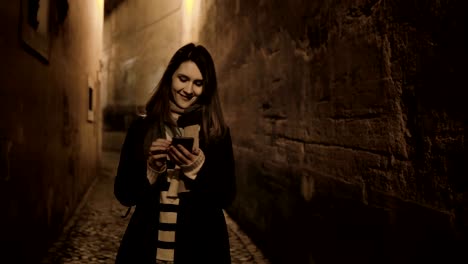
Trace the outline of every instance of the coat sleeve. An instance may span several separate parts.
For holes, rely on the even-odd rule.
[[[205,162],[194,180],[184,176],[184,180],[191,191],[194,199],[201,199],[203,203],[210,204],[217,207],[226,208],[231,204],[234,199],[236,191],[235,171],[235,167],[232,143],[229,128],[223,136],[223,137],[214,144],[210,145],[205,151]]]
[[[121,150],[120,159],[114,183],[114,195],[121,204],[125,206],[132,206],[136,204],[146,192],[150,191],[150,184],[146,176],[146,163],[142,149],[143,147],[143,138],[142,119],[138,119],[133,122],[129,128]]]

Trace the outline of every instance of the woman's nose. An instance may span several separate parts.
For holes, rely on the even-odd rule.
[[[194,83],[190,82],[184,87],[183,91],[187,94],[193,94],[193,84]]]

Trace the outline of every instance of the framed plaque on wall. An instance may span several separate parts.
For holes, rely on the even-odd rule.
[[[50,45],[50,0],[21,0],[20,31],[21,39],[27,50],[32,53],[45,63],[48,63],[49,59]]]

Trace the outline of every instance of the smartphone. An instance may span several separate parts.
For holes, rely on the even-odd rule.
[[[191,152],[193,147],[194,142],[194,138],[192,137],[173,137],[172,140],[172,144],[173,146],[177,146],[179,144],[181,145],[189,151]]]

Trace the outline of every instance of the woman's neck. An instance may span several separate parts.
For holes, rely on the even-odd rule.
[[[184,113],[184,109],[177,106],[174,102],[170,101],[169,100],[170,104],[170,116],[174,123],[177,123],[177,121],[182,114]]]
[[[171,118],[174,122],[178,122],[177,121],[181,115],[181,114],[171,111],[170,114]]]

